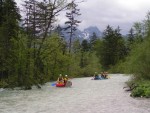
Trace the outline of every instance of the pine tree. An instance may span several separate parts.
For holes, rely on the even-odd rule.
[[[134,33],[133,28],[131,28],[128,35],[128,42],[131,44],[133,44],[134,40]]]
[[[82,41],[81,46],[81,54],[80,67],[82,68],[86,66],[87,64],[87,56],[85,55],[89,50],[89,44],[87,40],[86,39]]]
[[[113,28],[108,25],[105,31],[104,32],[103,41],[103,45],[101,51],[101,62],[104,68],[105,69],[109,69],[111,65],[112,66],[114,66],[117,62],[118,64],[118,61],[124,58],[126,54],[126,50],[124,41],[121,34],[120,35],[120,31],[119,26],[117,29],[113,30]]]
[[[63,29],[66,30],[69,35],[70,35],[69,40],[69,53],[70,53],[72,48],[72,44],[73,36],[75,35],[74,32],[74,31],[78,30],[75,28],[77,27],[80,22],[81,24],[81,21],[80,21],[76,19],[75,20],[76,16],[82,15],[78,12],[80,12],[80,9],[77,9],[77,5],[78,6],[75,2],[75,0],[71,0],[73,1],[70,3],[69,2],[68,8],[69,12],[66,13],[66,16],[69,20],[64,23],[68,26],[67,27]]]
[[[93,50],[97,40],[98,40],[98,38],[95,32],[93,32],[93,34],[90,38],[90,46],[91,50]]]
[[[74,41],[73,46],[73,53],[76,54],[80,53],[81,49],[81,47],[80,40],[78,39]]]
[[[89,51],[89,44],[87,40],[85,39],[84,39],[81,44],[81,51],[85,52]]]
[[[146,16],[146,20],[144,20],[144,30],[143,35],[146,36],[150,36],[150,12],[148,12]]]
[[[128,35],[127,36],[127,52],[130,52],[131,50],[131,48],[133,44],[135,41],[135,36],[133,28],[131,28]]]
[[[3,0],[0,0],[0,27],[2,23],[2,21],[3,15],[2,17],[3,13]]]
[[[134,26],[135,36],[136,42],[140,43],[141,42],[143,41],[144,35],[143,37],[143,32],[144,28],[143,30],[143,24],[139,22],[134,23],[134,24],[133,28]]]
[[[12,51],[13,51],[12,49],[12,45],[11,41],[13,38],[17,38],[18,32],[17,32],[19,29],[19,22],[21,18],[20,14],[19,13],[19,9],[18,9],[16,4],[14,0],[1,0],[0,3],[1,12],[0,15],[1,16],[0,19],[1,23],[0,21],[0,54],[1,52],[0,57],[0,63],[1,61],[0,70],[0,74],[2,74],[6,76],[11,75],[11,73],[13,70],[13,64],[12,66],[13,62]]]

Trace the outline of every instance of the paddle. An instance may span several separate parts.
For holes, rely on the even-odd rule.
[[[52,83],[51,86],[56,86],[56,83]]]

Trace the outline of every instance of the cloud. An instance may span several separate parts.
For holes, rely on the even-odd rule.
[[[107,27],[105,26],[110,25],[114,27],[115,29],[118,25],[123,30],[121,31],[123,34],[127,33],[134,23],[134,22],[138,22],[143,20],[145,18],[146,14],[150,9],[150,0],[83,0],[86,2],[82,2],[78,4],[78,8],[80,9],[82,15],[78,18],[83,22],[81,24],[80,22],[79,28],[82,30],[90,26],[96,26],[102,31]],[[60,21],[61,25],[67,19],[63,16],[66,14],[63,14],[62,17],[57,18],[59,19],[58,24]],[[14,0],[17,1],[19,5],[21,2],[21,0]],[[79,1],[83,1],[81,0],[76,0]]]
[[[120,26],[121,30],[122,28],[122,33],[128,33],[126,32],[130,29],[134,22],[141,21],[145,18],[145,16],[148,11],[150,7],[150,1],[148,0],[87,0],[87,1],[79,5],[82,14],[80,19],[83,20],[83,23],[81,23],[80,28],[82,29],[89,26],[89,25],[93,25],[98,27],[101,29],[99,30],[104,30],[108,24],[115,27]]]

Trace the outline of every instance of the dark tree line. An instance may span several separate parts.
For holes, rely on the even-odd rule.
[[[127,53],[124,39],[121,34],[120,32],[120,28],[118,27],[117,29],[113,29],[112,27],[108,25],[106,29],[107,30],[104,30],[102,39],[98,41],[97,47],[95,48],[97,53],[97,55],[99,58],[104,70],[108,70],[109,69],[113,66],[115,65],[127,55]]]
[[[19,26],[19,22],[21,19],[21,17],[19,13],[19,9],[18,9],[14,0],[1,0],[0,3],[0,64],[1,62],[0,69],[0,78],[6,78],[14,71],[13,66],[14,59],[12,59],[13,55],[13,49],[12,51],[13,46],[12,41],[13,38],[17,39],[18,35]]]
[[[72,26],[67,29],[71,29],[70,37],[76,29],[77,25],[81,21],[76,20],[75,15],[79,15],[76,2],[74,0],[69,3],[65,2],[65,0],[44,0],[40,2],[36,0],[25,0],[23,5],[24,9],[23,11],[24,17],[22,22],[19,10],[14,0],[0,0],[0,10],[1,8],[0,19],[0,53],[1,51],[0,58],[1,65],[0,70],[0,87],[12,87],[19,86],[25,89],[31,89],[31,86],[34,85],[38,86],[40,89],[40,85],[50,80],[54,80],[59,73],[70,74],[74,73],[74,76],[78,74],[77,71],[73,71],[78,68],[79,68],[80,60],[79,53],[80,55],[80,44],[74,47],[79,48],[78,51],[71,53],[67,51],[71,51],[71,48],[67,48],[68,42],[65,42],[62,37],[58,34],[54,32],[54,25],[60,12],[64,10],[68,10],[70,11],[66,14],[72,17],[67,16],[69,19],[68,23]],[[68,44],[74,46],[74,41],[70,41]],[[79,61],[75,62],[74,57],[79,60]],[[68,67],[69,66],[70,70],[68,73]],[[23,22],[23,26],[19,25]]]

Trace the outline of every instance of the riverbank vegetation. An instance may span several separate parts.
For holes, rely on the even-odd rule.
[[[150,13],[148,13],[146,17],[147,17],[143,22],[137,23],[134,24],[135,29],[136,33],[137,34],[131,35],[131,32],[130,33],[130,38],[128,38],[131,42],[131,37],[132,35],[132,44],[130,41],[129,46],[129,52],[127,56],[124,61],[122,61],[113,69],[119,70],[125,73],[132,74],[132,78],[129,82],[128,84],[129,86],[132,90],[131,96],[138,97],[150,97],[150,61],[149,57],[150,59],[150,23],[149,16],[150,18]]]
[[[146,38],[143,42],[139,44],[135,44],[134,46],[135,46],[128,57],[127,58],[125,62],[124,62],[125,67],[124,69],[126,73],[133,73],[133,76],[131,81],[128,81],[132,83],[131,85],[130,83],[129,86],[132,87],[132,84],[134,84],[134,86],[135,86],[132,91],[131,96],[140,97],[150,97],[150,74],[149,76],[150,70],[150,58],[149,60],[150,56],[150,37],[148,36],[144,37]]]
[[[81,41],[77,39],[78,38],[74,36],[74,32],[79,22],[75,17],[80,15],[79,11],[77,8],[78,5],[73,1],[68,3],[63,0],[59,0],[49,1],[43,0],[43,2],[28,0],[25,1],[23,6],[24,10],[23,9],[24,16],[21,21],[21,16],[16,4],[13,0],[4,0],[0,2],[0,6],[1,10],[0,17],[0,62],[1,62],[0,69],[0,87],[7,88],[21,87],[24,89],[31,89],[31,86],[36,85],[38,88],[47,81],[56,80],[60,73],[64,75],[66,74],[72,77],[81,76],[91,76],[94,72],[100,68],[100,64],[98,63],[98,59],[96,56],[95,51],[93,51],[89,48],[94,45],[87,41],[88,40]],[[56,26],[56,19],[60,12],[65,10],[67,13],[67,17],[69,19],[66,23],[68,28],[61,28],[60,26]],[[70,30],[65,32],[67,32],[69,36],[69,41],[63,35],[61,31],[64,31],[68,29]]]
[[[118,27],[114,28],[108,25],[104,31],[102,37],[98,37],[94,32],[90,39],[91,40],[79,40],[79,37],[73,35],[81,21],[76,19],[76,17],[81,15],[78,6],[78,2],[74,1],[68,3],[63,0],[59,0],[49,1],[44,0],[41,2],[29,0],[25,1],[23,5],[24,9],[21,13],[14,0],[4,0],[0,2],[0,64],[0,88],[9,88],[20,87],[24,89],[31,89],[31,86],[35,85],[39,88],[45,83],[49,81],[56,80],[60,73],[64,75],[66,74],[72,77],[80,77],[93,76],[94,72],[108,71],[112,73],[120,73],[133,74],[132,80],[128,83],[130,87],[135,86],[132,91],[131,96],[141,96],[150,97],[149,80],[150,82],[150,50],[150,15],[148,12],[146,20],[142,22],[136,22],[130,30],[128,35],[124,36],[120,33],[121,29]],[[57,18],[62,11],[66,11],[66,15],[68,19],[64,24],[67,24],[64,28],[60,26],[56,26]],[[65,31],[68,35],[68,38],[64,33]],[[24,16],[21,18],[22,12]]]

